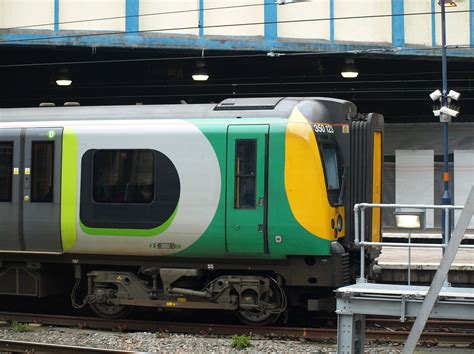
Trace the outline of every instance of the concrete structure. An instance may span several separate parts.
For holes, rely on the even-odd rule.
[[[439,51],[429,50],[440,45],[439,10],[436,0],[317,0],[279,5],[273,0],[234,0],[230,1],[204,0],[160,0],[40,0],[32,1],[0,0],[0,28],[8,30],[0,32],[0,44],[95,46],[149,48],[200,48],[222,50],[322,51],[337,52],[382,50],[381,54],[419,55],[424,56],[439,55]],[[474,45],[474,16],[471,11],[474,7],[474,0],[457,0],[458,6],[448,10],[447,21],[448,45],[458,45],[462,48],[449,50],[449,56],[470,56],[474,53],[461,47]]]

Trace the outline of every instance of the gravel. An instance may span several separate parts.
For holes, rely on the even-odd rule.
[[[221,337],[211,337],[182,334],[140,332],[131,333],[111,332],[83,329],[48,327],[32,327],[27,332],[18,332],[9,327],[0,327],[0,338],[5,339],[43,343],[50,343],[68,345],[142,352],[197,353],[227,353],[231,352],[254,353],[293,353],[297,352],[326,353],[336,353],[336,348],[334,344],[319,343],[304,341],[276,340],[251,338],[251,346],[243,350],[236,350],[231,347],[231,338]],[[369,353],[399,353],[401,348],[397,347],[390,348],[386,346],[382,348],[367,348]]]

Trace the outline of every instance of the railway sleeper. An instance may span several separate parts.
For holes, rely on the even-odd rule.
[[[95,270],[88,273],[88,294],[85,299],[99,316],[110,318],[118,318],[124,311],[126,307],[140,306],[162,308],[201,309],[235,310],[241,322],[254,325],[261,325],[268,324],[276,320],[281,313],[285,311],[287,302],[285,293],[277,280],[270,276],[262,275],[221,275],[213,277],[199,269],[161,268],[152,267],[140,270],[140,276],[132,272],[101,270]]]

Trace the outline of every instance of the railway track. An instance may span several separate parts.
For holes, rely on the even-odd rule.
[[[239,325],[155,321],[143,320],[108,320],[91,317],[77,317],[54,315],[19,313],[9,312],[0,312],[0,320],[8,322],[34,323],[48,325],[118,331],[135,331],[166,332],[207,335],[225,335],[244,334],[257,335],[269,338],[300,338],[315,341],[335,341],[337,333],[336,328],[292,327],[277,326],[269,327],[254,327]],[[421,341],[436,343],[442,343],[472,345],[474,341],[474,322],[462,321],[444,321],[434,320],[428,322],[426,329],[422,336]],[[378,341],[403,341],[407,338],[412,322],[400,323],[398,319],[382,318],[368,318],[366,325],[366,339]]]
[[[110,349],[75,346],[40,343],[36,343],[23,341],[8,340],[0,339],[0,352],[25,353],[60,353],[64,354],[87,353],[111,353],[115,354],[128,353],[136,353],[129,351],[121,351]]]

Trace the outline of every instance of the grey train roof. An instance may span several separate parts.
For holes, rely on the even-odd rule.
[[[227,99],[217,104],[190,104],[168,105],[132,105],[110,106],[86,106],[15,108],[8,108],[0,109],[0,122],[45,121],[90,120],[135,119],[164,119],[191,118],[195,119],[230,118],[240,117],[245,118],[259,118],[264,117],[287,118],[297,104],[301,107],[310,102],[313,111],[316,104],[317,111],[330,112],[334,115],[345,115],[349,112],[356,113],[357,109],[353,103],[344,100],[320,97],[291,97],[287,98],[271,97],[269,98],[235,98]]]

